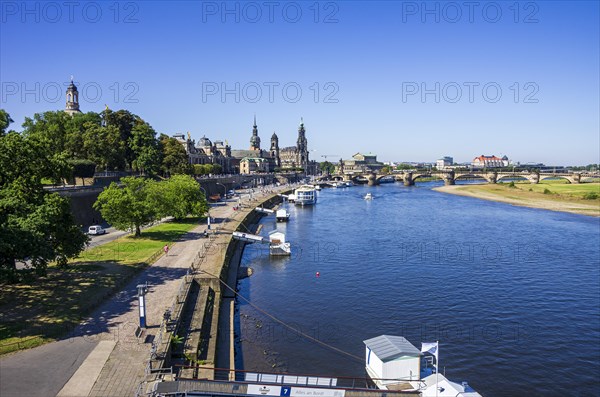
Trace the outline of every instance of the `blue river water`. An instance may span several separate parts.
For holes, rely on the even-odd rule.
[[[527,208],[441,193],[430,189],[441,183],[432,181],[408,188],[396,183],[373,187],[359,186],[343,189],[322,189],[316,206],[303,208],[285,204],[291,213],[289,224],[276,223],[272,215],[262,219],[262,235],[278,228],[292,244],[293,256],[286,258],[270,258],[262,246],[247,246],[241,264],[254,268],[254,275],[239,282],[239,292],[261,311],[238,298],[238,365],[247,370],[340,376],[365,376],[363,340],[383,334],[404,336],[420,349],[421,342],[439,341],[440,364],[450,380],[466,381],[484,396],[600,396],[600,219],[591,217]],[[267,313],[309,336],[349,354],[345,354],[309,340],[270,318]],[[374,201],[363,200],[365,193],[372,192]]]

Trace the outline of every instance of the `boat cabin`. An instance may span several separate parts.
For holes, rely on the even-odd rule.
[[[271,244],[278,244],[285,243],[285,234],[281,232],[277,232],[277,231],[269,234],[269,239]]]
[[[384,389],[401,389],[403,384],[410,388],[409,381],[420,380],[420,368],[422,352],[403,337],[399,336],[381,335],[364,341],[366,348],[366,369],[368,374],[377,387]],[[399,387],[389,387],[395,385]]]

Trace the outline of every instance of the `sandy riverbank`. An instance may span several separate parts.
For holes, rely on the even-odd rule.
[[[506,203],[519,206],[580,214],[591,216],[600,217],[600,204],[594,200],[586,201],[574,198],[556,197],[546,197],[539,193],[520,190],[509,190],[504,186],[485,184],[477,184],[475,185],[458,185],[437,187],[433,189],[440,192]]]

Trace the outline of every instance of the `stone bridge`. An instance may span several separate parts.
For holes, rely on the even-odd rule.
[[[369,185],[377,185],[381,179],[387,177],[394,177],[396,181],[403,181],[404,185],[409,186],[414,185],[415,181],[420,178],[438,178],[444,181],[445,185],[454,185],[457,180],[464,179],[483,179],[490,183],[495,183],[499,182],[503,179],[525,179],[532,183],[536,184],[545,179],[554,178],[562,178],[567,180],[571,183],[580,183],[583,179],[594,178],[600,178],[600,173],[550,173],[528,172],[508,172],[486,171],[452,171],[409,171],[397,174],[359,173],[361,174],[339,174],[331,176],[334,180],[357,181],[357,179],[366,179]]]

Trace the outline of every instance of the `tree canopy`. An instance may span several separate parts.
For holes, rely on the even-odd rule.
[[[191,176],[183,175],[175,175],[168,179],[159,181],[137,177],[126,177],[121,179],[122,188],[114,182],[100,194],[93,208],[100,211],[104,219],[119,230],[135,230],[135,236],[141,236],[141,227],[167,216],[172,216],[176,218],[183,218],[188,215],[201,216],[205,214],[208,208],[204,195],[201,191],[198,183]]]
[[[74,223],[68,199],[44,190],[42,183],[43,178],[58,180],[69,176],[71,169],[63,154],[48,152],[46,142],[11,131],[4,133],[9,124],[3,127],[0,137],[0,278],[13,282],[18,281],[21,275],[31,270],[17,270],[17,262],[27,263],[38,275],[43,275],[49,262],[54,261],[60,266],[66,266],[68,259],[77,256],[84,248],[88,238]],[[5,111],[1,116],[11,118]]]

